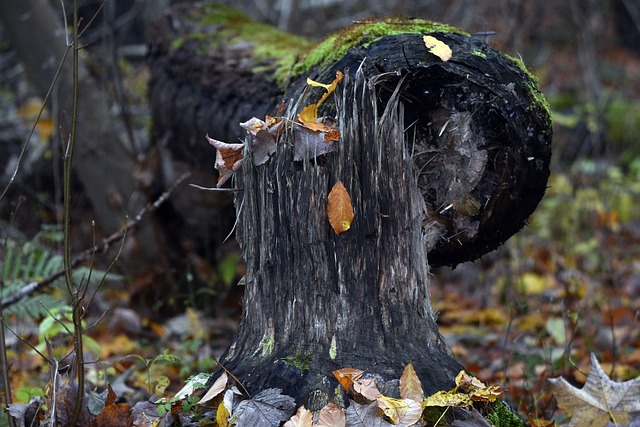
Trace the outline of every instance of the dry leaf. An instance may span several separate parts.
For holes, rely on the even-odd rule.
[[[293,398],[283,394],[281,389],[272,388],[263,390],[251,399],[241,401],[233,413],[237,426],[250,426],[273,427],[280,426],[281,422],[288,420],[295,410],[295,402]]]
[[[99,413],[93,425],[95,427],[104,427],[119,426],[126,427],[133,426],[133,420],[131,406],[127,403],[120,403],[116,404],[112,404],[105,407],[104,410]]]
[[[420,402],[409,399],[396,399],[383,396],[376,399],[377,405],[391,421],[395,425],[400,424],[411,425],[417,422],[421,417],[423,408]]]
[[[299,114],[298,119],[304,126],[311,130],[323,132],[327,132],[332,129],[323,122],[318,122],[318,108],[335,90],[338,83],[343,79],[343,74],[339,71],[336,72],[336,77],[332,83],[328,84],[324,84],[316,82],[308,78],[307,83],[312,86],[321,87],[325,88],[326,92],[317,103],[305,106]]]
[[[361,395],[365,398],[371,401],[383,396],[377,388],[376,383],[374,378],[356,378],[353,382],[353,391]]]
[[[423,36],[424,43],[431,53],[437,56],[444,62],[448,61],[452,55],[452,50],[448,45],[432,36]]]
[[[423,402],[423,406],[453,407],[464,407],[472,405],[473,401],[469,395],[462,393],[457,393],[454,391],[440,391],[426,398]]]
[[[405,368],[402,375],[400,379],[400,396],[404,399],[411,399],[418,402],[422,402],[424,399],[424,394],[421,383],[414,369],[413,365],[410,362]]]
[[[346,417],[344,411],[340,407],[333,403],[329,403],[321,409],[318,416],[318,427],[345,427],[346,421]]]
[[[221,187],[241,165],[244,159],[243,154],[244,144],[230,144],[210,138],[206,135],[207,141],[217,149],[215,167],[219,173],[217,187]]]
[[[328,197],[328,209],[327,209],[329,221],[336,234],[340,234],[349,229],[354,217],[354,212],[350,196],[341,181],[337,181],[334,185]]]
[[[284,427],[312,427],[313,419],[313,413],[305,408],[303,405],[298,410],[296,414],[289,419],[284,425]]]
[[[352,388],[354,380],[360,378],[364,372],[364,371],[358,369],[352,368],[343,368],[333,372],[333,374],[345,390],[348,391]]]
[[[585,384],[582,389],[577,389],[562,378],[549,379],[558,402],[558,406],[572,416],[570,425],[597,427],[605,427],[611,418],[618,424],[629,423],[640,411],[640,377],[621,383],[612,381],[602,369],[595,355],[591,353],[591,368]]]
[[[481,389],[477,389],[470,391],[469,395],[473,401],[478,402],[494,402],[502,397],[502,388],[498,385],[494,385]]]
[[[465,392],[469,392],[475,389],[481,388],[486,388],[486,385],[481,381],[473,376],[470,375],[463,370],[462,370],[456,375],[455,382],[456,386],[455,391],[461,389]]]
[[[350,400],[349,407],[345,410],[346,416],[346,424],[350,427],[388,427],[392,425],[381,416],[380,411],[375,401],[366,405],[362,405]]]
[[[294,143],[294,161],[301,161],[315,158],[324,154],[337,151],[337,142],[339,139],[339,131],[334,129],[328,132],[321,133],[310,130],[306,127],[295,122],[293,127]]]
[[[227,385],[228,379],[227,373],[223,372],[220,376],[214,383],[200,400],[197,404],[203,404],[213,399],[225,389]]]

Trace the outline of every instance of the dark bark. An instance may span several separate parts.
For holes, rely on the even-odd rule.
[[[294,120],[301,107],[318,101],[318,90],[307,90],[306,76],[329,83],[338,69],[347,75],[334,96],[323,104],[323,114],[335,117],[341,136],[338,150],[309,161],[294,162],[295,129],[282,137],[272,158],[260,167],[247,160],[236,174],[237,236],[248,264],[242,325],[222,362],[253,394],[267,387],[279,387],[313,410],[332,399],[336,384],[330,372],[341,367],[357,367],[390,379],[399,378],[405,365],[412,361],[427,393],[449,388],[460,367],[451,357],[438,332],[429,300],[429,264],[453,264],[477,257],[498,246],[522,227],[544,193],[549,170],[551,127],[549,114],[533,80],[515,61],[480,42],[460,33],[436,32],[425,24],[425,30],[453,48],[453,58],[445,63],[427,51],[421,32],[363,39],[338,59],[318,64],[288,85],[286,95],[289,122]],[[155,95],[156,132],[177,135],[169,149],[181,158],[202,156],[193,144],[206,132],[218,139],[229,139],[239,130],[236,123],[271,112],[282,96],[273,74],[254,69],[256,46],[246,43],[233,53],[235,60],[230,62],[223,43],[200,56],[195,36],[174,51],[158,34],[156,48]],[[352,198],[356,217],[349,231],[336,236],[327,220],[327,194],[338,179],[344,183]],[[191,30],[181,10],[170,27]],[[354,34],[367,34],[371,27],[357,27],[336,40],[336,44]],[[297,357],[305,360],[307,371],[291,365]],[[415,26],[417,21],[393,21],[400,26]],[[208,103],[221,108],[204,115]]]

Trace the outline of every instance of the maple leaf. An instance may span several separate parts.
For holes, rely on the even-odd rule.
[[[443,42],[432,36],[424,36],[423,39],[426,46],[429,50],[429,52],[437,56],[444,62],[448,61],[452,55],[452,50],[448,45]]]
[[[208,142],[216,148],[216,158],[215,167],[219,173],[218,181],[216,186],[221,187],[241,165],[244,159],[243,154],[244,144],[233,144],[227,143],[213,139],[206,135]]]
[[[616,424],[629,423],[635,416],[640,415],[640,377],[622,383],[612,381],[602,369],[595,355],[591,353],[591,368],[585,384],[582,389],[577,389],[561,377],[549,379],[558,402],[558,406],[572,416],[569,426],[580,426],[603,427],[608,424],[610,419]]]
[[[328,196],[328,208],[327,210],[329,221],[336,234],[340,234],[349,229],[354,217],[354,213],[351,199],[346,189],[341,181],[337,181],[334,185]]]

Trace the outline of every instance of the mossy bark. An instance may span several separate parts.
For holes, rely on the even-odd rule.
[[[337,70],[346,74],[335,95],[324,103],[321,113],[335,118],[341,135],[338,151],[304,162],[293,161],[294,133],[284,134],[273,157],[260,167],[247,160],[236,174],[237,236],[247,260],[246,289],[242,323],[234,341],[222,361],[252,392],[275,385],[313,409],[333,396],[337,383],[331,377],[331,370],[354,366],[390,379],[399,378],[405,365],[412,361],[427,393],[449,388],[460,366],[452,359],[437,330],[429,299],[429,265],[454,264],[475,258],[498,246],[522,227],[544,193],[549,172],[551,124],[548,110],[534,80],[517,62],[461,32],[418,20],[392,20],[390,26],[364,22],[320,44],[292,65],[285,91],[273,74],[282,72],[282,59],[267,60],[250,41],[236,48],[217,42],[213,50],[203,50],[202,37],[189,37],[174,51],[155,47],[155,88],[165,83],[172,97],[152,93],[156,131],[174,134],[172,150],[184,159],[214,158],[201,137],[206,132],[218,139],[232,139],[240,133],[237,123],[273,112],[283,99],[290,122],[302,106],[317,102],[318,89],[308,90],[306,76],[326,83],[332,81]],[[350,230],[337,236],[329,226],[326,211],[328,190],[339,179],[351,194],[356,215]],[[433,35],[453,49],[453,57],[445,62],[428,51],[422,35]],[[175,87],[190,91],[195,97],[159,105],[159,99],[177,100]],[[302,353],[309,370],[301,370],[286,361]],[[377,34],[373,28],[387,28],[391,35]],[[174,115],[187,108],[198,109],[190,114]],[[189,71],[183,62],[193,57]],[[201,117],[203,128],[192,120]],[[167,122],[157,122],[161,113]]]

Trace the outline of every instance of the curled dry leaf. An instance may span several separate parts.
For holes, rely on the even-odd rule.
[[[364,371],[354,368],[343,368],[333,372],[334,375],[339,382],[346,391],[349,391],[353,386],[354,380],[360,378],[364,372]]]
[[[381,409],[394,425],[400,424],[407,425],[411,425],[417,422],[421,418],[423,409],[420,402],[409,399],[397,399],[381,396],[376,399],[377,406]]]
[[[450,407],[448,406],[457,407],[464,407],[472,405],[473,401],[469,395],[462,393],[458,393],[452,390],[450,391],[440,391],[428,397],[423,401],[423,405],[425,406]]]
[[[337,181],[334,185],[328,197],[328,208],[327,210],[329,221],[336,234],[340,234],[349,229],[354,217],[354,212],[351,199],[346,189],[341,181]]]
[[[219,394],[224,391],[227,385],[228,381],[228,376],[226,372],[223,372],[222,374],[214,383],[200,400],[197,404],[203,404],[215,398]]]
[[[243,152],[244,144],[231,144],[213,139],[206,135],[208,142],[216,148],[216,158],[215,167],[219,173],[218,181],[216,186],[221,187],[241,165],[244,159]]]
[[[364,378],[360,377],[353,380],[353,388],[354,392],[359,394],[365,398],[371,401],[383,396],[381,392],[377,388],[376,383],[374,378]]]
[[[437,56],[444,62],[448,61],[452,56],[452,50],[448,45],[443,42],[432,36],[423,36],[424,43],[429,50],[429,52]]]

